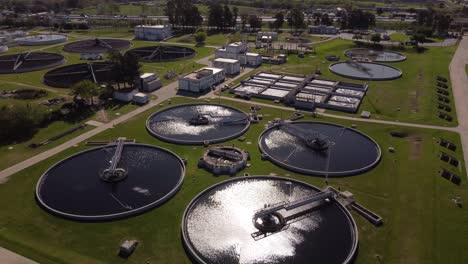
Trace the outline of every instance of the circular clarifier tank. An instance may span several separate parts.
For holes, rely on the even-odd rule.
[[[143,213],[169,200],[179,189],[182,184],[185,172],[185,168],[181,159],[170,151],[157,147],[139,144],[125,143],[122,148],[114,170],[112,170],[112,162],[116,160],[116,153],[119,148],[117,144],[95,148],[79,153],[59,162],[45,172],[38,182],[36,188],[36,198],[40,205],[51,213],[69,219],[81,221],[104,221],[120,219]]]
[[[135,48],[128,51],[127,50],[127,54],[132,54],[138,57],[140,61],[145,62],[163,62],[181,60],[188,59],[194,57],[196,53],[195,50],[187,47],[177,46],[169,46],[163,45],[161,46],[150,46]]]
[[[338,125],[329,123],[315,122],[294,122],[286,124],[286,127],[280,124],[273,125],[262,133],[259,139],[259,147],[264,156],[274,163],[286,169],[303,174],[334,177],[335,176],[349,176],[365,172],[377,165],[380,160],[381,154],[381,150],[378,144],[372,139],[366,135],[356,130]]]
[[[24,52],[26,53],[11,54],[0,56],[0,74],[22,73],[27,72],[37,71],[58,66],[64,63],[65,59],[63,55],[57,53],[39,52]]]
[[[150,116],[147,121],[146,126],[149,132],[156,137],[162,140],[178,144],[208,144],[223,142],[238,137],[247,131],[250,125],[250,119],[247,114],[235,108],[229,106],[214,104],[182,104],[159,111]]]
[[[24,46],[29,46],[48,45],[57,44],[66,42],[67,38],[67,36],[59,34],[40,34],[38,35],[34,35],[16,38],[15,40],[19,45]]]
[[[319,200],[288,211],[282,210],[259,217],[255,217],[266,207],[283,205],[311,197],[322,191],[315,187],[298,181],[285,178],[262,176],[253,176],[227,180],[211,187],[196,196],[188,206],[185,212],[182,223],[182,236],[187,251],[195,262],[202,263],[248,264],[253,263],[293,263],[297,264],[306,263],[339,264],[351,262],[355,255],[358,242],[358,235],[356,225],[350,213],[338,202],[334,198]]]
[[[94,39],[90,39],[77,41],[70,43],[66,44],[63,49],[64,51],[74,53],[103,53],[108,52],[112,50],[122,50],[127,49],[131,46],[131,42],[127,40],[118,39],[102,38],[98,38]]]
[[[344,55],[349,58],[364,59],[368,59],[375,62],[398,62],[406,60],[406,56],[400,53],[395,52],[391,51],[381,50],[377,50],[358,48],[356,49],[351,49],[344,51]]]
[[[334,63],[329,66],[330,71],[337,75],[353,79],[364,80],[372,80],[376,81],[391,80],[396,79],[401,77],[403,73],[400,69],[382,64],[370,62],[360,62],[354,61],[348,60],[350,61]]]

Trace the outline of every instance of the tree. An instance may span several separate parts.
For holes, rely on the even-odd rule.
[[[278,13],[274,16],[275,20],[272,25],[272,27],[276,29],[280,29],[283,26],[284,22],[284,17],[283,13],[279,12],[281,13]]]
[[[379,34],[372,34],[371,37],[371,41],[375,43],[373,44],[376,44],[380,42],[381,40],[381,35]]]
[[[120,83],[126,83],[132,87],[135,81],[135,80],[140,74],[140,70],[141,66],[139,62],[139,58],[132,54],[128,53],[124,55],[117,51],[113,50],[108,53],[108,60],[113,64],[112,73],[112,80],[116,82],[120,89]]]
[[[203,44],[206,39],[206,33],[202,31],[197,31],[199,32],[195,33],[195,39],[198,45],[199,44]]]
[[[322,15],[321,18],[321,23],[322,25],[326,25],[328,26],[332,25],[332,21],[333,23],[332,19],[329,18],[328,13],[327,15],[326,13]]]
[[[261,29],[262,25],[262,20],[259,16],[255,15],[250,15],[248,18],[248,23],[250,24],[250,28],[253,29]]]
[[[248,15],[246,13],[242,13],[240,16],[241,20],[241,28],[244,29],[246,28],[246,25],[248,21]]]
[[[223,12],[223,27],[226,28],[231,27],[232,23],[233,15],[229,7],[230,6],[224,5]]]
[[[0,107],[0,121],[1,125],[0,134],[0,143],[9,143],[30,137],[36,133],[39,126],[45,122],[49,118],[50,114],[42,106],[25,104],[19,104],[11,106],[4,106]]]
[[[422,33],[416,33],[411,36],[411,40],[415,42],[416,43],[416,47],[419,43],[424,43],[426,40],[426,36]]]
[[[296,8],[295,8],[291,10],[290,11],[287,16],[287,19],[289,26],[297,30],[298,29],[303,28],[305,24],[304,21],[304,13],[300,10]]]
[[[348,14],[346,26],[347,28],[358,29],[366,29],[370,27],[371,26],[375,26],[375,15],[371,13],[366,11],[364,13],[362,10],[358,9],[357,10],[353,10]]]
[[[99,86],[95,83],[89,80],[84,80],[79,82],[72,86],[71,91],[75,98],[80,97],[88,103],[88,104],[93,105],[94,100],[93,100],[95,96],[100,96],[101,92],[100,86]]]
[[[184,27],[187,26],[200,26],[203,20],[199,11],[197,7],[193,4],[191,0],[168,0],[166,4],[165,13],[168,17],[169,23],[175,25],[180,25]]]
[[[235,6],[233,9],[233,17],[231,26],[234,27],[236,27],[237,23],[237,20],[239,11],[238,7]]]
[[[209,6],[208,7],[208,25],[212,27],[217,27],[215,28],[220,29],[224,27],[224,10],[220,3],[218,2],[211,2]]]

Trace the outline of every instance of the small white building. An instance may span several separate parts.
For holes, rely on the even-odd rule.
[[[147,92],[151,92],[162,87],[162,82],[160,78],[158,77],[157,73],[144,73],[136,80],[135,81],[135,85],[140,91]]]
[[[225,73],[224,69],[216,68],[209,68],[207,67],[202,69],[188,74],[183,77],[179,80],[179,90],[183,91],[187,91],[197,93],[201,93],[205,92],[209,90],[216,85],[224,81],[225,77]]]
[[[160,41],[166,39],[172,36],[172,29],[170,25],[137,25],[134,30],[136,40],[137,39],[143,40]]]
[[[319,25],[315,26],[309,26],[309,33],[312,34],[321,34],[334,35],[338,34],[338,28],[333,26]]]
[[[133,95],[133,100],[136,104],[140,104],[141,105],[145,104],[149,102],[149,98],[146,94],[142,93],[137,93]]]
[[[276,32],[258,32],[257,35],[257,41],[260,41],[264,43],[270,43],[278,40],[278,33]]]
[[[240,73],[240,62],[239,60],[231,59],[220,58],[213,60],[212,64],[214,68],[220,68],[224,69],[226,74],[233,75]]]
[[[115,90],[113,94],[113,98],[120,101],[125,102],[127,103],[132,101],[134,97],[134,95],[138,93],[139,92],[135,89],[122,89],[120,90]]]
[[[237,42],[227,45],[225,48],[217,49],[215,53],[215,58],[222,58],[239,60],[241,65],[245,65],[257,67],[257,66],[261,65],[262,61],[262,56],[257,53],[249,53],[248,48],[246,43]]]

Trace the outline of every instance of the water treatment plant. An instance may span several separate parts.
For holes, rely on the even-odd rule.
[[[64,88],[68,88],[79,82],[83,80],[90,80],[96,83],[108,82],[112,80],[112,76],[111,72],[113,65],[112,63],[104,62],[92,62],[88,63],[74,64],[56,68],[47,72],[44,76],[43,79],[46,84],[53,87]]]
[[[197,263],[308,263],[315,259],[323,263],[351,263],[357,250],[358,238],[358,231],[353,218],[346,208],[333,198],[333,192],[323,191],[316,187],[286,178],[252,176],[224,181],[208,188],[195,197],[190,203],[185,211],[182,223],[182,234],[184,243],[188,251]]]
[[[131,45],[130,41],[126,40],[114,39],[97,38],[93,39],[90,39],[77,41],[64,45],[63,50],[67,52],[76,53],[103,53],[107,52],[111,50],[121,50],[128,49]]]
[[[259,147],[265,158],[289,170],[299,172],[304,174],[319,175],[330,177],[339,176],[347,176],[365,172],[377,165],[381,157],[381,150],[378,144],[373,140],[367,136],[351,128],[343,127],[338,125],[318,122],[290,122],[279,120],[271,123],[268,129],[263,132],[259,139]]]
[[[64,63],[65,59],[63,55],[57,53],[37,52],[28,52],[24,53],[14,54],[0,56],[0,73],[4,74],[13,73],[19,73],[37,71],[41,70],[55,67],[60,65]]]
[[[250,117],[245,113],[235,108],[223,105],[209,104],[186,104],[168,108],[155,113],[148,118],[146,125],[149,132],[156,137],[162,140],[178,144],[213,144],[229,140],[240,136],[248,130],[250,125]]]
[[[391,80],[400,78],[404,74],[400,69],[390,66],[378,63],[370,62],[366,62],[349,60],[345,62],[334,63],[329,66],[329,70],[333,73],[337,75],[353,79],[361,80],[376,81]]]
[[[145,212],[169,200],[181,187],[185,173],[185,166],[181,159],[173,153],[164,149],[147,145],[126,143],[124,139],[118,139],[115,143],[88,150],[69,157],[50,168],[41,178],[37,184],[36,191],[36,197],[40,205],[53,214],[69,219],[81,221],[108,221],[127,217]]]
[[[293,263],[360,264],[405,263],[444,264],[468,263],[466,241],[468,212],[464,204],[468,198],[467,171],[468,150],[468,38],[453,27],[445,33],[443,25],[452,10],[463,10],[460,3],[438,3],[430,8],[419,3],[365,3],[350,1],[350,8],[339,3],[289,2],[287,9],[267,1],[246,7],[244,1],[166,1],[121,3],[114,0],[93,4],[78,1],[73,9],[67,1],[53,5],[43,0],[17,7],[14,0],[0,6],[0,196],[0,264],[66,263],[227,264],[289,264]],[[398,17],[395,25],[380,18],[393,15]],[[403,14],[416,18],[411,22],[399,18]],[[289,23],[304,16],[304,25]],[[380,11],[373,26],[371,15]]]
[[[135,55],[143,62],[162,62],[182,60],[191,58],[195,56],[196,54],[195,50],[187,47],[175,46],[169,46],[163,45],[165,46],[151,46],[135,48],[128,51],[127,53]]]

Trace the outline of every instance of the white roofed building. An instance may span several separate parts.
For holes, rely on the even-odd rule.
[[[170,25],[137,25],[134,30],[136,39],[158,41],[166,39],[172,36],[172,29]]]
[[[197,93],[201,93],[209,91],[213,87],[218,84],[224,81],[225,77],[225,73],[224,69],[218,68],[212,68],[206,67],[188,74],[182,77],[179,81],[179,90]]]
[[[262,61],[262,56],[257,53],[249,53],[248,48],[246,43],[238,42],[228,44],[225,48],[217,49],[215,53],[215,58],[221,58],[239,60],[241,65],[253,66],[255,67],[261,65]]]

